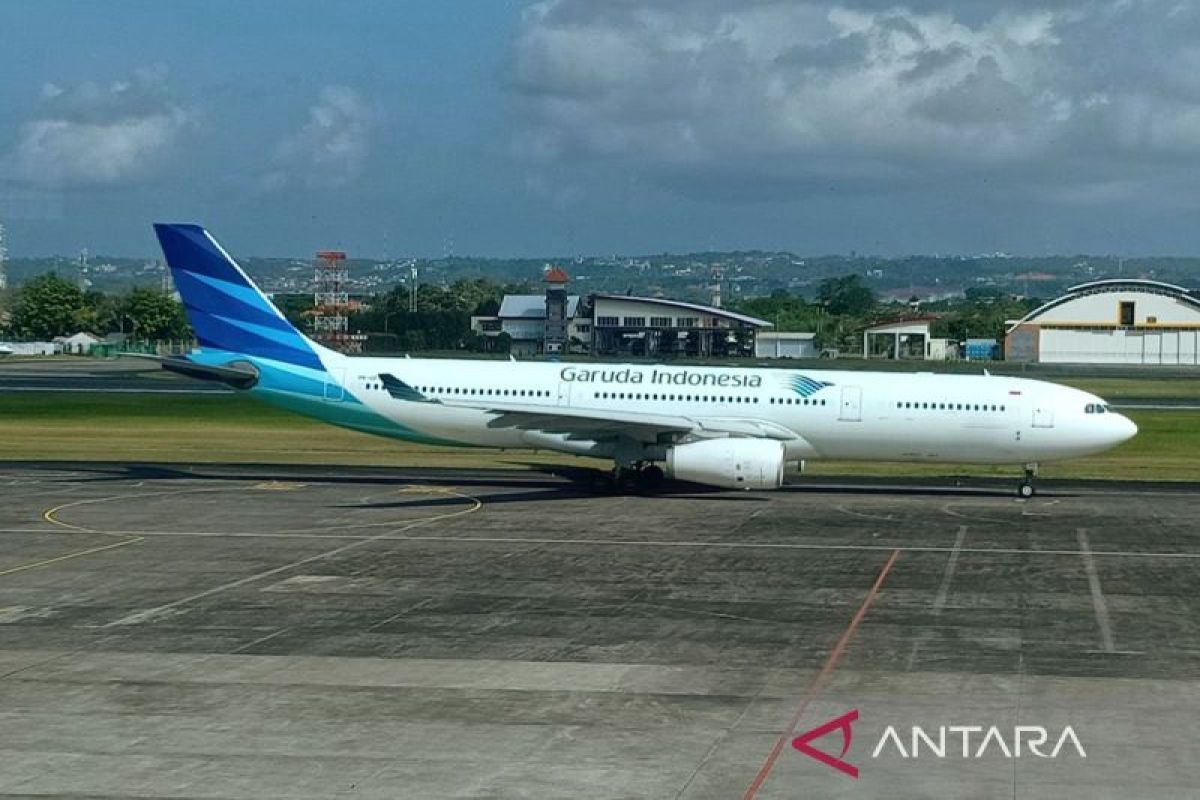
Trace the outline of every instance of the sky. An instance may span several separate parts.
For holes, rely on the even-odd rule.
[[[769,0],[478,0],[73,2],[6,0],[0,4],[0,211],[10,255],[156,255],[151,221],[199,221],[235,254],[297,256],[336,246],[361,257],[606,255],[761,248],[803,253],[1200,255],[1200,5],[1176,0],[885,2]]]

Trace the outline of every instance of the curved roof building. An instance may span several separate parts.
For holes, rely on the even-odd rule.
[[[1010,325],[1005,337],[1005,354],[1007,360],[1052,363],[1166,364],[1200,364],[1200,296],[1181,286],[1143,279],[1107,279],[1082,284],[1069,288],[1066,294],[1041,306]]]

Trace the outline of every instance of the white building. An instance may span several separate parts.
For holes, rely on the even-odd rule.
[[[756,337],[755,348],[755,355],[759,358],[792,358],[801,359],[818,357],[815,333],[801,332],[759,332]]]
[[[511,352],[519,355],[537,353],[543,351],[547,321],[547,297],[543,295],[505,295],[496,317],[472,317],[472,328],[485,335],[495,336],[503,332],[511,338]],[[566,313],[568,321],[568,337],[580,338],[579,322],[576,318],[580,300],[578,296],[571,295],[567,297]],[[590,327],[582,333],[583,341],[590,335]]]
[[[94,345],[101,343],[102,339],[86,332],[81,332],[68,336],[54,337],[53,342],[61,353],[70,354],[86,355]]]
[[[717,307],[659,298],[599,294],[590,297],[590,313],[593,326],[592,352],[599,355],[623,355],[646,356],[676,355],[698,357],[719,356],[752,356],[755,352],[755,337],[760,329],[772,327],[770,322]]]
[[[906,360],[945,360],[959,356],[957,344],[949,340],[931,337],[931,325],[938,318],[926,315],[885,322],[863,329],[863,358]]]
[[[1051,363],[1149,364],[1200,365],[1200,298],[1182,287],[1150,280],[1132,279],[1113,279],[1086,283],[1070,288],[1066,294],[1032,311],[1025,317],[1010,324],[1005,339],[1006,360]]]

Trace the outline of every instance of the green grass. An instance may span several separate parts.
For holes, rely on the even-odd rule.
[[[1047,380],[1090,392],[1110,401],[1116,398],[1139,398],[1148,399],[1194,400],[1200,403],[1200,379],[1128,378],[1051,378]]]
[[[0,394],[0,460],[96,460],[294,463],[400,466],[519,468],[528,463],[605,466],[603,462],[547,452],[482,450],[470,448],[439,448],[354,433],[275,409],[238,395],[127,395],[47,392],[43,393]],[[1200,410],[1148,410],[1129,413],[1141,430],[1138,436],[1126,444],[1098,456],[1043,467],[1043,475],[1050,477],[1200,480]],[[808,469],[815,475],[1015,475],[1015,468],[960,465],[845,462],[811,462]]]
[[[293,463],[405,466],[520,468],[524,462],[576,464],[601,463],[560,454],[433,447],[356,433],[292,414],[237,395],[157,395],[43,392],[0,395],[0,460],[84,460]]]

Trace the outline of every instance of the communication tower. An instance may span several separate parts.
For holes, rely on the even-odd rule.
[[[7,253],[6,248],[5,229],[3,223],[0,223],[0,291],[4,290],[7,286],[6,261],[6,257]]]
[[[345,251],[318,251],[314,260],[314,306],[312,320],[314,338],[319,342],[333,349],[345,352],[361,352],[363,337],[351,335],[348,330],[348,318],[350,303],[347,289],[348,281],[348,271]]]

